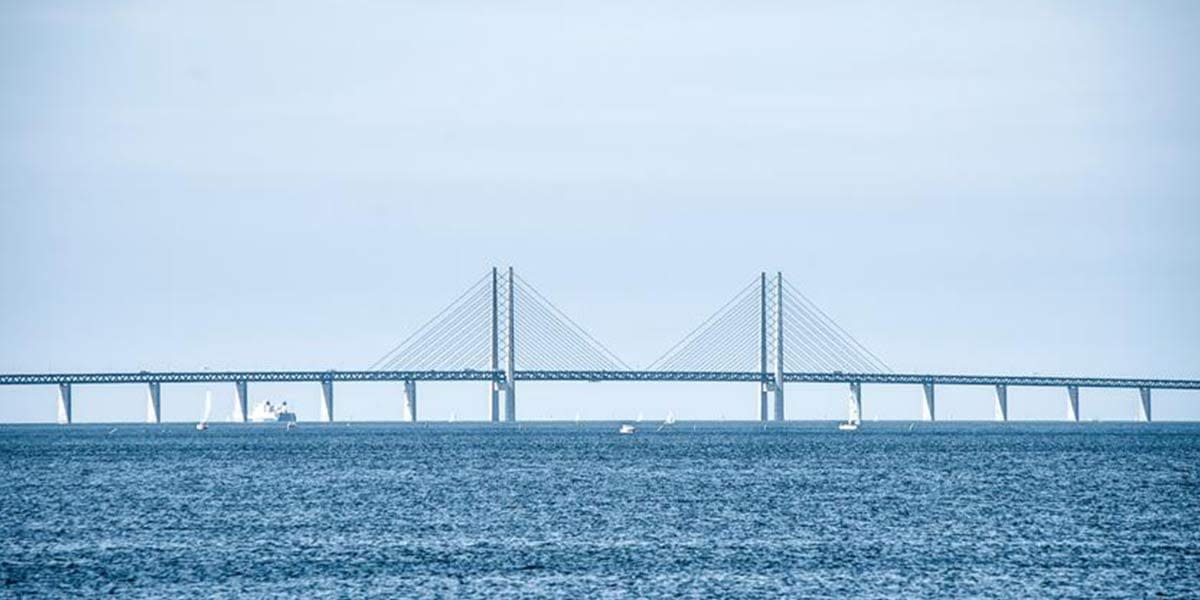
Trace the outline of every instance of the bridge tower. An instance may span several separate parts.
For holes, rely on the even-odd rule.
[[[784,284],[781,272],[777,272],[775,291],[775,315],[776,337],[775,372],[774,381],[775,385],[774,394],[774,420],[779,421],[784,421],[784,309],[783,288]]]
[[[491,329],[491,357],[490,364],[493,375],[490,392],[489,416],[492,423],[500,420],[499,396],[502,391],[504,395],[504,409],[503,420],[510,422],[516,420],[515,365],[515,283],[513,267],[508,268],[503,292],[501,291],[498,271],[494,266],[492,270]],[[501,370],[500,355],[503,350],[504,356],[503,372],[505,381],[500,382],[496,375]]]
[[[759,363],[761,378],[759,404],[759,417],[762,422],[769,421],[768,402],[768,391],[774,394],[774,420],[784,421],[784,309],[782,272],[777,272],[773,285],[769,286],[766,272],[761,272],[759,284],[759,338]],[[774,352],[773,356],[768,353],[769,346]],[[774,371],[769,369],[773,361]]]
[[[767,301],[768,293],[766,272],[761,272],[760,277],[760,301],[759,305],[760,319],[760,346],[759,350],[761,379],[760,384],[760,396],[759,411],[760,421],[766,422],[769,418],[768,407],[768,394],[773,388],[773,382],[769,380],[768,361],[768,322]]]
[[[490,368],[492,375],[490,386],[489,420],[494,423],[500,421],[500,409],[499,398],[502,385],[496,375],[499,371],[499,345],[498,270],[494,266],[491,271],[491,333],[490,342],[491,346],[490,361]]]

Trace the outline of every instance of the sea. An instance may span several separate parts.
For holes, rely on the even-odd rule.
[[[834,598],[1200,598],[1200,424],[866,422],[858,432],[839,432],[833,422],[747,423],[640,423],[634,435],[618,435],[619,423],[300,423],[298,427],[215,423],[203,433],[190,424],[0,425],[0,595],[4,597],[237,598],[527,598],[825,597]]]

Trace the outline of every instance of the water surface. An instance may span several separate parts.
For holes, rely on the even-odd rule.
[[[0,595],[72,596],[109,593],[124,597],[245,596],[665,597],[696,596],[1016,597],[1187,596],[1200,589],[1200,426],[1192,424],[867,424],[857,433],[837,432],[833,424],[681,423],[661,431],[646,423],[635,436],[616,435],[617,424],[309,424],[288,432],[282,426],[215,424],[208,433],[183,425],[0,426]]]

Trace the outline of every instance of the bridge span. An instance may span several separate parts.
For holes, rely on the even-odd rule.
[[[1066,390],[1066,419],[1078,421],[1080,388],[1121,388],[1139,391],[1137,420],[1150,422],[1152,390],[1200,390],[1200,379],[1132,378],[911,373],[896,373],[778,274],[769,280],[765,272],[646,368],[634,370],[509,269],[505,278],[494,268],[446,308],[366,370],[164,371],[0,374],[0,386],[58,385],[58,422],[72,423],[73,385],[138,384],[147,385],[147,422],[160,422],[162,384],[230,383],[235,386],[236,420],[245,421],[248,415],[248,383],[311,382],[321,384],[321,420],[334,421],[334,382],[403,382],[405,420],[417,420],[417,382],[487,382],[490,421],[501,421],[500,396],[505,396],[503,420],[516,421],[516,382],[651,382],[756,383],[760,421],[768,421],[768,394],[774,395],[773,419],[784,420],[784,384],[845,384],[849,388],[848,411],[853,420],[862,415],[863,384],[921,385],[923,389],[922,415],[928,421],[936,420],[936,386],[991,386],[994,390],[996,420],[1008,421],[1008,387],[1059,387]]]

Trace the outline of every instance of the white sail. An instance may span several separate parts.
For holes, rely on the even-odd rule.
[[[207,423],[210,419],[212,407],[212,395],[211,391],[207,391],[206,394],[205,404],[203,416],[201,423]]]
[[[849,416],[848,423],[857,425],[857,424],[861,423],[861,398],[859,390],[862,389],[853,385],[849,398]]]

